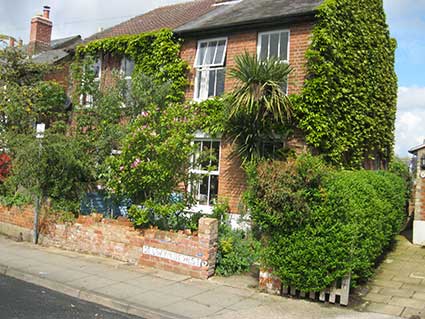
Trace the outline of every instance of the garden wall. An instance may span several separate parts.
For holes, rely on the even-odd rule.
[[[193,234],[189,231],[172,232],[155,229],[135,230],[129,220],[122,218],[117,220],[105,219],[100,214],[94,214],[90,216],[80,216],[75,222],[61,223],[56,222],[50,218],[41,218],[41,228],[40,245],[57,247],[63,249],[107,257],[111,257],[115,259],[133,264],[143,265],[192,276],[192,277],[206,279],[214,274],[217,249],[218,223],[216,219],[206,218],[200,218],[198,232]],[[33,211],[31,207],[21,209],[0,207],[0,233],[27,241],[32,241]]]

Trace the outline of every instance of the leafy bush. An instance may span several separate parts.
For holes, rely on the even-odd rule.
[[[337,171],[325,166],[321,160],[309,155],[305,155],[285,163],[279,162],[262,163],[256,171],[250,169],[250,189],[247,199],[255,225],[262,231],[266,245],[262,255],[262,262],[269,267],[288,285],[293,285],[304,291],[320,291],[348,273],[352,273],[353,285],[360,281],[368,279],[371,275],[376,261],[388,246],[393,238],[399,231],[404,219],[405,190],[406,184],[401,178],[389,172],[375,171]]]
[[[305,133],[307,143],[320,151],[329,162],[348,168],[361,168],[365,156],[376,157],[389,162],[392,155],[397,98],[397,78],[394,67],[396,41],[390,37],[382,0],[326,0],[318,7],[317,18],[312,34],[311,43],[307,53],[307,71],[309,75],[303,86],[299,100],[293,103],[298,126]]]
[[[219,203],[214,207],[213,216],[219,220],[218,249],[216,268],[216,274],[223,276],[229,276],[250,271],[252,264],[257,261],[259,257],[260,243],[253,237],[252,233],[241,230],[232,230],[229,221],[229,209],[227,203]]]
[[[194,214],[185,212],[186,205],[182,202],[157,203],[152,200],[148,200],[143,203],[143,206],[132,205],[129,210],[129,215],[136,227],[146,228],[152,226],[157,227],[162,230],[186,230],[197,231],[199,219],[204,215],[198,213]]]

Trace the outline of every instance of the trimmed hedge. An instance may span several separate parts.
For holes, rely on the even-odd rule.
[[[405,218],[405,180],[391,173],[380,171],[337,171],[325,166],[322,161],[315,157],[308,155],[287,162],[272,162],[260,164],[257,170],[249,170],[250,180],[250,188],[247,198],[254,223],[263,234],[266,245],[262,255],[264,265],[272,268],[285,284],[292,285],[303,291],[319,291],[351,272],[353,285],[372,276],[376,261],[390,244],[393,238],[399,231]]]

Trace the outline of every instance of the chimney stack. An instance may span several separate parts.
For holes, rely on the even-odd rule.
[[[30,40],[28,47],[28,54],[33,55],[50,49],[51,41],[51,37],[53,24],[50,18],[50,6],[43,6],[43,15],[38,15],[33,17],[31,21],[31,25]]]

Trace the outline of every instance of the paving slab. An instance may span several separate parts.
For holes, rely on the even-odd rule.
[[[390,301],[388,303],[392,305],[396,305],[404,307],[408,307],[413,308],[419,310],[425,310],[425,304],[423,300],[419,300],[410,298],[396,297],[392,297]]]
[[[401,316],[404,318],[413,319],[421,319],[425,318],[425,311],[423,311],[407,307],[408,308],[405,308]]]
[[[368,305],[367,304],[366,310],[372,312],[391,315],[396,316],[400,316],[404,310],[405,308],[404,306],[387,304],[383,303],[373,302]]]

